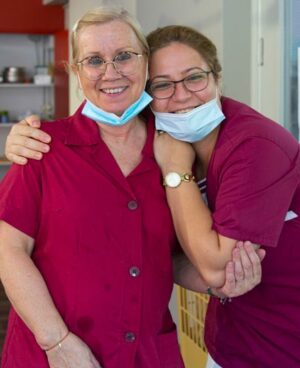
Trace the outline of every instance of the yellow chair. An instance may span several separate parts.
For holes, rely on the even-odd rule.
[[[204,343],[204,328],[205,316],[209,299],[208,295],[193,292],[177,286],[178,314],[179,325],[178,328],[180,345],[181,351],[186,368],[204,368],[207,360],[207,350]]]

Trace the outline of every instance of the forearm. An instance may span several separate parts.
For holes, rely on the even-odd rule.
[[[56,308],[49,293],[46,285],[40,273],[32,261],[29,255],[22,250],[12,247],[5,247],[1,244],[0,251],[0,276],[8,297],[16,311],[34,335],[38,343],[42,349],[46,349],[52,346],[64,336],[68,330]]]
[[[205,293],[207,290],[207,286],[205,282],[199,273],[186,256],[182,253],[179,253],[173,256],[173,274],[174,282],[178,285],[185,288],[196,292]]]
[[[196,183],[182,183],[178,188],[166,188],[168,203],[171,211],[176,232],[181,245],[188,257],[209,286],[221,287],[225,281],[225,270],[226,264],[231,258],[231,253],[235,244],[234,240],[224,238],[212,229],[212,218],[209,210],[203,201]]]

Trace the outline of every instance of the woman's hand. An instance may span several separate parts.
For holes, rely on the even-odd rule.
[[[232,255],[232,261],[228,262],[226,266],[226,281],[222,288],[212,289],[213,293],[217,296],[222,297],[234,297],[242,295],[253,289],[257,285],[261,282],[262,272],[261,262],[264,258],[266,253],[264,249],[259,249],[249,241],[243,242],[239,241],[233,250]]]
[[[18,123],[13,126],[7,138],[5,149],[5,154],[8,160],[18,164],[23,165],[27,163],[27,158],[39,160],[43,157],[43,153],[48,152],[50,148],[48,144],[44,144],[51,142],[51,137],[47,134],[39,129],[40,125],[40,121],[38,116],[32,115]]]
[[[195,158],[195,153],[193,148],[191,144],[181,141],[179,141],[173,138],[168,134],[164,132],[157,132],[155,137],[154,144],[154,150],[155,158],[162,171],[163,175],[170,171],[191,172],[192,168]]]
[[[49,367],[52,368],[101,368],[100,364],[99,364],[91,351],[87,345],[79,338],[75,334],[69,333],[65,340],[61,343],[61,347],[57,346],[47,352],[46,353],[48,359]]]

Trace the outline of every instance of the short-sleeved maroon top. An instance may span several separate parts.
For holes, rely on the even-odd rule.
[[[88,344],[103,368],[183,368],[179,351],[175,328],[168,309],[168,304],[173,285],[172,276],[171,250],[177,243],[161,180],[160,171],[154,160],[153,149],[154,126],[152,116],[147,123],[147,140],[143,150],[143,160],[128,177],[124,177],[105,143],[101,139],[97,123],[81,115],[81,108],[71,117],[60,121],[44,123],[42,128],[52,136],[51,151],[39,162],[31,161],[25,166],[13,165],[0,186],[0,218],[36,240],[32,258],[46,282],[55,303],[69,329]],[[10,316],[2,363],[2,368],[48,368],[46,356],[36,343],[34,337],[13,309]]]
[[[249,240],[265,247],[267,251],[266,258],[262,263],[263,273],[262,282],[253,290],[245,295],[233,299],[232,303],[220,304],[218,300],[211,300],[207,314],[205,339],[209,352],[217,363],[225,368],[268,368],[281,367],[300,368],[300,209],[300,175],[299,144],[292,135],[278,124],[271,121],[245,105],[224,97],[222,105],[226,120],[222,123],[219,137],[210,162],[207,177],[207,193],[209,205],[213,215],[213,228],[222,235],[239,240]]]

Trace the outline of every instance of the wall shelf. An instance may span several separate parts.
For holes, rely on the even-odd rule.
[[[12,163],[9,161],[4,157],[0,157],[0,167],[4,167],[2,166],[6,167],[11,165]]]
[[[12,88],[16,87],[29,88],[49,87],[53,87],[54,86],[53,82],[52,84],[43,84],[25,83],[0,83],[0,88]]]
[[[15,123],[10,122],[8,123],[0,123],[0,128],[8,128],[12,127]]]

